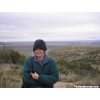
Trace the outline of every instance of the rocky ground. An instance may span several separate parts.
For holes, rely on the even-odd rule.
[[[54,85],[54,88],[73,88],[74,86],[74,84],[73,83],[63,82],[60,81],[58,82]]]

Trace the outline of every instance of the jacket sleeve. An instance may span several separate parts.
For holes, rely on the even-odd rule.
[[[32,58],[34,57],[28,57],[30,58],[26,59],[26,61],[23,67],[23,78],[24,80],[30,82],[28,83],[32,84],[30,83],[35,84],[35,80],[31,78],[31,74],[30,74],[33,66],[32,62]]]
[[[31,76],[30,73],[31,63],[30,62],[30,58],[26,59],[26,60],[23,67],[23,79],[27,81]]]
[[[41,74],[39,78],[39,81],[44,84],[49,85],[53,85],[55,82],[56,84],[56,82],[59,78],[59,71],[56,63],[52,58],[49,62],[50,66],[50,74],[48,75]]]
[[[31,85],[38,86],[36,84],[36,80],[33,79],[31,75],[32,67],[33,67],[32,60],[33,60],[32,57],[28,57],[30,58],[26,59],[25,63],[23,67],[23,77],[24,81],[26,81]]]

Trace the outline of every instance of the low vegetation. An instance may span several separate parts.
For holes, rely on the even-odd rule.
[[[76,47],[72,46],[74,47],[69,47],[58,49],[53,50],[49,52],[49,55],[53,57],[54,57],[54,60],[55,58],[57,62],[59,67],[60,73],[61,71],[60,81],[70,82],[73,83],[73,87],[75,85],[88,85],[99,86],[100,88],[100,47],[84,46],[74,46]],[[64,76],[64,78],[62,74],[66,75]]]
[[[15,51],[11,49],[8,49],[4,50],[6,49],[1,49],[0,52],[0,63],[8,63],[19,64],[23,64],[26,58],[23,54],[22,56],[18,51]]]
[[[22,66],[26,58],[25,56],[20,54],[19,52],[14,50],[10,48],[9,48],[3,44],[3,46],[0,46],[0,87],[2,88],[21,87],[22,81]]]
[[[16,88],[21,87],[22,81],[22,66],[21,65],[9,64],[0,64],[0,87],[3,88]]]
[[[53,57],[56,61],[58,65],[60,72],[60,77],[59,84],[60,84],[64,82],[65,85],[61,85],[64,87],[74,87],[75,85],[79,86],[77,85],[95,86],[99,86],[100,88],[100,47],[92,46],[70,46],[68,47],[62,48],[49,51],[48,54],[48,55]],[[5,46],[4,48],[4,45],[2,49],[0,46],[0,87],[7,88],[21,87],[22,81],[22,66],[26,58],[25,56],[21,54],[17,51],[12,50],[14,49],[9,49]],[[58,87],[60,86],[55,85]]]

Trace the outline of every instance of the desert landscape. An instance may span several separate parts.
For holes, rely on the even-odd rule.
[[[56,88],[74,88],[79,86],[88,87],[100,87],[100,41],[87,41],[69,42],[62,42],[56,41],[58,42],[47,42],[48,52],[47,50],[48,55],[53,57],[56,61],[58,65],[60,72],[60,78],[58,82],[53,86]],[[33,46],[33,42],[26,42],[18,43],[20,42],[4,43],[0,42],[0,87],[3,88],[20,88],[22,83],[22,69],[24,58],[26,58],[29,56],[33,55],[32,50]],[[15,61],[11,60],[11,56],[5,57],[7,53],[8,55],[12,54],[10,53],[15,54],[21,59]],[[15,50],[13,51],[9,51],[10,49]],[[18,52],[15,52],[16,51]]]

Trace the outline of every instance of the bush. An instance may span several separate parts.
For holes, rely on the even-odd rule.
[[[26,58],[26,56],[20,54],[18,51],[10,50],[9,56],[11,60],[12,63],[15,64],[23,64]]]
[[[22,55],[17,51],[15,51],[11,49],[8,49],[4,50],[6,49],[2,50],[4,49],[0,50],[0,63],[8,63],[19,64],[23,64],[26,58],[26,56]]]

